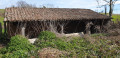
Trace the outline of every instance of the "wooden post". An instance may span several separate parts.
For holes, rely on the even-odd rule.
[[[25,25],[23,24],[21,28],[21,35],[24,36],[25,36]]]
[[[91,34],[91,30],[90,29],[92,24],[93,26],[93,23],[92,22],[88,22],[86,25],[86,34],[90,34],[89,35]]]
[[[2,36],[2,24],[0,22],[0,40]]]
[[[5,37],[7,33],[6,25],[6,21],[4,21],[4,33]]]
[[[65,33],[64,32],[64,29],[62,24],[61,26],[61,34]]]

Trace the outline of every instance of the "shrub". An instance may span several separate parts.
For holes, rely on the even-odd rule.
[[[9,40],[5,34],[3,32],[2,35],[0,37],[0,42],[1,44],[5,44],[6,45],[9,41]]]
[[[41,49],[42,48],[51,47],[55,47],[55,45],[53,41],[51,39],[50,41],[40,40],[39,39],[35,41],[34,44],[35,45]]]
[[[111,21],[109,21],[106,27],[105,25],[104,27],[106,31],[105,32],[109,34],[111,36],[116,36],[120,35],[120,21],[119,21],[115,23]]]
[[[61,50],[65,50],[69,49],[68,45],[69,46],[69,44],[66,44],[68,43],[64,41],[59,38],[55,38],[57,39],[46,40],[42,39],[44,40],[37,39],[34,44],[35,45],[40,48],[40,49],[49,47],[56,48]]]
[[[28,52],[24,50],[18,50],[16,51],[12,52],[14,53],[6,53],[6,54],[1,57],[3,58],[28,58],[29,56],[28,57]]]
[[[8,52],[6,47],[1,49],[0,50],[0,54],[4,54]]]
[[[23,50],[30,51],[35,47],[27,40],[28,39],[24,37],[19,35],[18,35],[11,37],[11,39],[9,43],[8,44],[7,48],[8,52],[16,51],[19,50]]]
[[[2,54],[2,58],[28,58],[28,53],[30,57],[31,54],[29,53],[35,50],[32,48],[34,48],[34,44],[33,46],[27,39],[27,38],[24,37],[19,35],[17,35],[12,37],[11,38],[11,39],[7,46],[4,48],[0,49],[0,54]]]
[[[55,43],[54,42],[56,41],[54,41],[56,37],[57,36],[53,33],[49,31],[44,31],[40,32],[40,33],[38,38],[40,38],[36,40],[34,44],[35,45],[40,48],[51,47],[55,47]]]
[[[67,43],[69,42],[66,42],[62,40],[59,38],[57,38],[54,42],[55,45],[57,49],[62,50],[69,50],[71,48],[69,46],[71,45]]]
[[[48,40],[55,39],[56,37],[57,36],[53,33],[49,31],[44,31],[40,32],[38,39],[39,37],[40,41],[41,39]]]
[[[34,44],[41,49],[42,48],[50,47],[60,49],[58,50],[63,50],[69,53],[69,55],[64,55],[66,56],[62,55],[67,58],[67,57],[76,58],[97,58],[104,57],[102,58],[109,57],[115,57],[120,56],[119,49],[120,51],[120,46],[115,44],[115,43],[112,39],[111,41],[107,39],[103,39],[99,38],[101,39],[96,38],[98,36],[105,36],[102,34],[96,35],[95,33],[94,37],[95,35],[96,40],[94,43],[92,43],[87,39],[85,38],[75,37],[68,41],[64,41],[64,39],[59,38],[48,40],[50,39],[46,40],[42,39],[42,40],[40,39],[36,40]]]

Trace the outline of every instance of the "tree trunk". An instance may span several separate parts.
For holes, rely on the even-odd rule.
[[[112,5],[112,0],[110,0],[110,6],[109,4],[110,8],[109,13],[109,17],[112,17],[112,10],[113,12]]]
[[[105,4],[105,15],[107,15],[107,8]]]

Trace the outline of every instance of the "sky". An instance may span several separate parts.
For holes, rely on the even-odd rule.
[[[33,4],[37,6],[38,7],[40,7],[40,5],[45,5],[49,4],[52,5],[57,8],[78,8],[91,9],[97,12],[101,12],[103,10],[104,12],[104,8],[96,8],[98,7],[98,3],[97,4],[96,0],[0,0],[0,9],[6,9],[4,8],[9,7],[13,5],[17,5],[15,4],[19,1],[24,1],[28,3],[29,4]],[[116,2],[114,9],[114,13],[116,14],[120,14],[120,0],[117,1],[119,2]],[[99,5],[102,5],[107,3],[101,0],[99,2],[100,2]],[[106,10],[109,11],[109,9]]]

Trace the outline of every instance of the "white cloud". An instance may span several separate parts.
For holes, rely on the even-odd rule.
[[[120,1],[117,1],[116,4],[120,4]]]
[[[70,0],[72,1],[68,0],[62,0],[58,1],[59,0],[55,1],[58,3],[56,4],[63,8],[85,8],[96,7],[97,4],[96,1],[92,0]]]

